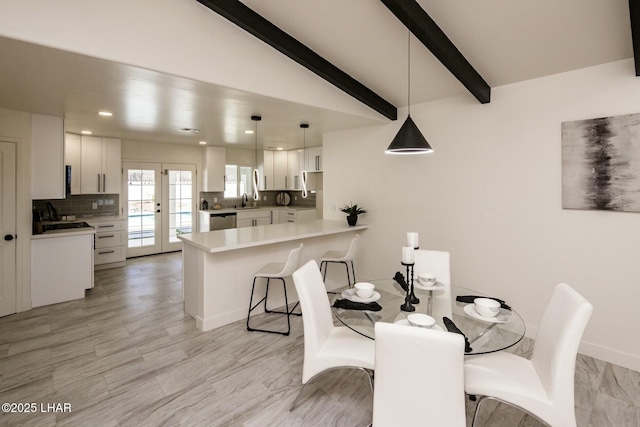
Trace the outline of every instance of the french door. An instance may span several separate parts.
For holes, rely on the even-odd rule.
[[[128,217],[128,234],[127,257],[131,257],[180,250],[182,245],[177,235],[184,233],[191,233],[195,224],[196,181],[195,165],[124,162],[125,180],[124,192]]]

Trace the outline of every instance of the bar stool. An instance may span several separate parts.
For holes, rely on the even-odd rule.
[[[324,270],[323,279],[326,284],[327,263],[341,263],[345,265],[347,272],[348,285],[352,288],[351,279],[349,273],[349,262],[351,265],[351,272],[353,276],[353,284],[356,284],[356,279],[353,261],[357,252],[357,244],[360,236],[357,233],[354,238],[353,238],[347,251],[327,251],[321,258],[320,268],[321,272],[324,264]]]
[[[301,313],[293,313],[293,310],[298,306],[298,302],[289,311],[285,278],[291,276],[294,271],[298,268],[300,261],[303,244],[301,243],[298,248],[293,249],[289,254],[287,261],[284,263],[271,263],[266,265],[257,272],[254,275],[248,314],[247,317],[247,330],[280,334],[288,336],[290,332],[290,315],[296,315],[300,317]],[[251,313],[260,303],[264,303],[264,309],[265,313],[270,313],[285,314],[287,317],[287,323],[288,327],[286,332],[253,328],[250,325],[250,319]],[[267,301],[269,289],[269,284],[271,279],[278,279],[282,280],[284,292],[285,304],[285,311],[268,310],[267,306]],[[253,297],[257,278],[267,278],[265,296],[253,306]]]

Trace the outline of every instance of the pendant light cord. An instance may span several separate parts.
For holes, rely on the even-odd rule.
[[[408,41],[407,46],[408,44],[408,116],[410,116],[410,106],[411,104],[410,97],[411,89],[410,91],[411,79],[411,63],[410,56],[411,58],[410,49],[410,41],[411,37],[410,22],[410,18],[408,13],[407,15],[407,19],[408,37]]]

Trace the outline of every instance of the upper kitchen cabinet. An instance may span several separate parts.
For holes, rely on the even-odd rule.
[[[110,138],[104,138],[88,136],[82,136],[81,153],[81,180],[80,185],[82,194],[96,194],[100,193],[117,194],[121,193],[121,143],[120,139]]]
[[[305,163],[303,150],[291,150],[287,152],[288,156],[287,163],[288,170],[287,187],[286,189],[291,190],[301,190],[301,171],[303,170]]]
[[[31,185],[32,199],[65,199],[64,139],[64,125],[62,117],[39,115],[33,113],[31,122],[32,130],[32,163],[31,167],[32,179]]]
[[[205,147],[205,161],[203,167],[203,191],[208,192],[219,192],[225,190],[225,175],[226,153],[226,149],[223,147]]]
[[[271,151],[265,150],[263,153],[263,180],[261,183],[261,190],[284,190],[290,188],[288,174],[288,153],[285,151]]]
[[[318,147],[313,147],[306,149],[306,167],[308,172],[322,172],[322,146]]]
[[[81,136],[76,134],[66,133],[65,136],[65,164],[71,166],[71,179],[70,192],[73,196],[81,193],[80,177],[81,173]]]

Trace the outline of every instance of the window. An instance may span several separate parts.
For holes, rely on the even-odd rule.
[[[236,198],[240,197],[244,194],[250,195],[252,191],[252,167],[248,166],[234,165],[225,165],[225,183],[224,198]]]

